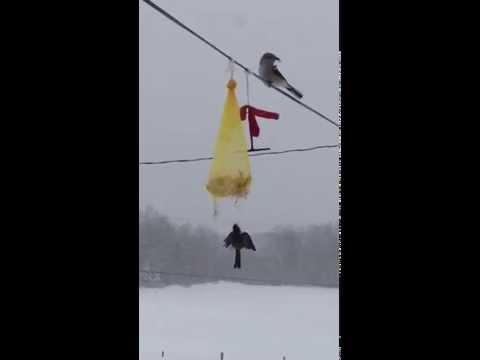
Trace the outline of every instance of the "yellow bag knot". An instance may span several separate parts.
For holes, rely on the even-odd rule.
[[[227,88],[233,90],[236,88],[236,81],[234,79],[230,79],[228,83],[227,84]]]

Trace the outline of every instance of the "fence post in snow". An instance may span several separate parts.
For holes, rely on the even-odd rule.
[[[283,355],[282,360],[286,360],[286,357],[284,356]]]
[[[220,354],[220,359],[223,360],[224,358],[224,354],[222,351]]]
[[[164,357],[164,352],[163,349],[161,354],[162,360]]]

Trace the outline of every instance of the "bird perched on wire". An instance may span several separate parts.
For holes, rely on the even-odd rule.
[[[256,251],[256,249],[250,236],[247,232],[242,232],[237,224],[233,224],[233,230],[227,237],[224,241],[225,245],[227,248],[231,245],[235,250],[235,257],[234,268],[241,268],[241,255],[240,250],[244,248],[249,249]]]
[[[290,92],[299,99],[303,98],[303,94],[291,85],[281,73],[275,64],[275,61],[281,61],[277,56],[267,51],[261,58],[259,66],[259,74],[264,80],[267,86],[271,86],[274,85],[278,87],[282,87]]]

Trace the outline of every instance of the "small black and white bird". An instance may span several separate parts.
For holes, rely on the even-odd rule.
[[[235,250],[235,257],[234,268],[241,268],[241,255],[240,250],[244,248],[256,251],[256,249],[250,236],[247,232],[242,232],[237,224],[233,224],[233,230],[227,237],[224,241],[226,247],[232,246]]]
[[[267,52],[261,58],[259,66],[259,75],[264,79],[267,86],[275,85],[275,86],[284,88],[290,92],[299,99],[303,98],[303,94],[291,85],[281,73],[275,64],[275,61],[281,61],[277,56],[271,53]]]

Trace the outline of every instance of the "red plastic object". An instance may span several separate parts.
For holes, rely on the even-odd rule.
[[[260,133],[260,129],[256,118],[257,116],[261,118],[269,119],[273,119],[275,120],[279,119],[279,114],[277,113],[267,111],[255,108],[254,106],[245,105],[240,108],[240,116],[242,121],[246,119],[247,109],[248,111],[248,116],[250,135],[254,137],[258,137]]]

